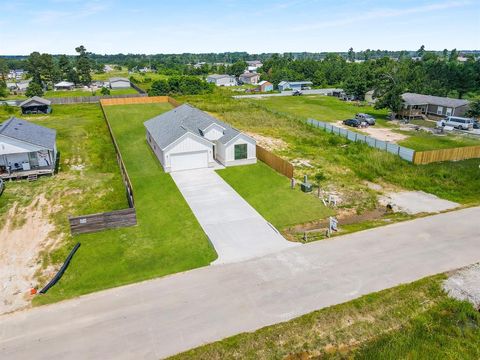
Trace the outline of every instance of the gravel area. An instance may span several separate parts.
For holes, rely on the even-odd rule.
[[[444,290],[448,293],[448,295],[458,300],[471,302],[475,308],[480,310],[480,263],[475,264],[459,270],[452,274],[448,279],[444,281],[443,286]]]

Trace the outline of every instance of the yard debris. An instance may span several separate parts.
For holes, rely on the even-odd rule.
[[[311,168],[315,167],[310,163],[310,160],[302,159],[293,159],[290,163],[296,167],[304,167]]]
[[[467,301],[473,304],[476,309],[480,311],[480,263],[478,263],[459,270],[450,275],[448,279],[443,282],[443,288],[447,293],[451,297],[461,301]]]
[[[379,203],[384,206],[390,205],[394,212],[404,212],[408,214],[431,213],[436,213],[455,208],[460,204],[439,198],[437,196],[420,191],[402,191],[400,192],[396,192],[388,193],[380,197],[379,198]]]
[[[281,150],[285,149],[289,146],[288,145],[284,140],[265,136],[250,132],[243,132],[246,134],[255,139],[258,145],[270,151],[277,150]]]

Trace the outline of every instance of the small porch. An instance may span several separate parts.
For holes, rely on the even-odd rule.
[[[11,179],[22,178],[34,175],[53,174],[55,167],[55,163],[54,156],[51,151],[46,150],[42,151],[7,154],[0,154],[0,178],[5,179]]]
[[[16,170],[9,172],[11,173],[5,172],[0,172],[0,178],[4,180],[11,179],[15,179],[15,180],[27,178],[31,176],[32,175],[38,175],[36,176],[45,175],[51,175],[54,173],[54,169],[53,169],[46,167],[44,168],[39,168],[32,170]]]
[[[22,114],[49,114],[53,111],[52,110],[50,105],[33,105],[31,106],[23,106],[21,107],[22,111]]]
[[[418,118],[425,118],[427,113],[427,104],[419,104],[417,105],[408,105],[403,109],[398,112],[399,116],[405,119],[412,120]]]

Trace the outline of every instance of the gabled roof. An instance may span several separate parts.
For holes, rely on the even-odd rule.
[[[113,77],[109,79],[109,81],[110,83],[120,81],[130,82],[130,80],[126,78],[122,77]]]
[[[261,86],[267,84],[273,85],[268,81],[264,80],[262,81],[261,81],[257,84]]]
[[[434,96],[412,93],[406,93],[402,94],[403,101],[408,105],[425,105],[427,104],[432,105],[436,105],[455,108],[469,104],[469,100],[456,99],[445,97]]]
[[[56,87],[67,87],[74,86],[75,84],[71,82],[66,81],[62,81],[53,85]]]
[[[49,149],[53,150],[55,146],[56,136],[56,130],[37,125],[15,117],[11,117],[0,125],[0,135],[1,135],[22,141]]]
[[[20,108],[21,107],[25,106],[32,102],[36,102],[41,104],[44,105],[51,105],[51,101],[37,96],[34,96],[26,100],[19,104]]]
[[[226,74],[211,74],[213,75],[209,75],[208,78],[211,78],[216,80],[228,77],[228,78],[232,78],[233,76]]]
[[[242,73],[244,74],[240,75],[241,79],[242,77],[245,78],[250,78],[258,76],[260,76],[259,74],[255,73]]]
[[[220,126],[224,129],[224,135],[218,141],[225,144],[232,139],[237,136],[240,132],[227,124],[200,110],[188,104],[184,104],[170,111],[155,117],[145,122],[144,125],[161,149],[164,149],[181,137],[187,133],[191,133],[195,135],[203,137],[203,131],[210,127],[211,125],[216,124]]]

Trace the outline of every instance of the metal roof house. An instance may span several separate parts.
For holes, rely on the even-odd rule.
[[[26,177],[31,175],[54,174],[57,153],[56,140],[56,131],[15,117],[11,117],[0,125],[0,177],[5,178]]]
[[[237,85],[237,81],[235,77],[230,75],[224,74],[212,74],[214,75],[209,75],[206,80],[206,81],[210,83],[214,83],[217,86],[235,86]]]
[[[28,99],[19,104],[23,114],[48,114],[52,112],[51,105],[51,101],[37,96]]]
[[[74,88],[75,84],[72,82],[65,81],[61,81],[61,82],[54,84],[54,89],[57,90],[71,90]]]
[[[297,81],[293,82],[287,81],[281,81],[278,85],[278,89],[281,91],[285,91],[290,90],[294,91],[297,90],[302,90],[314,84],[310,81]]]
[[[412,93],[402,93],[402,99],[404,103],[404,108],[400,113],[400,115],[408,117],[421,117],[424,115],[431,115],[443,117],[448,116],[463,116],[468,109],[469,105],[469,101],[467,100],[457,99]]]
[[[131,86],[130,80],[126,78],[118,77],[113,77],[109,79],[109,84],[111,89],[117,89],[130,88]]]
[[[202,168],[215,167],[219,163],[224,166],[242,165],[256,163],[256,140],[225,123],[202,111],[188,104],[184,104],[170,111],[155,117],[145,122],[147,141],[159,160],[165,172],[169,172]]]

